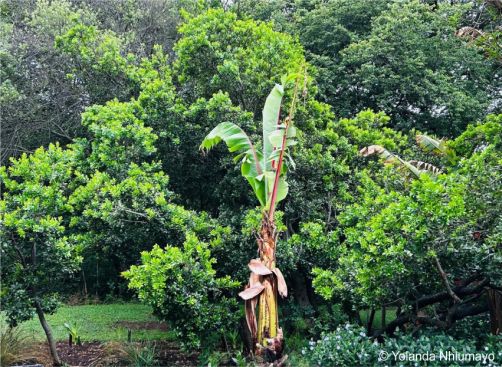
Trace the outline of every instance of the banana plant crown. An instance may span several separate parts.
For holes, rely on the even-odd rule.
[[[200,149],[208,151],[223,140],[231,153],[235,153],[234,162],[241,162],[241,172],[251,186],[263,209],[274,212],[275,205],[286,197],[288,190],[288,185],[286,181],[287,166],[286,161],[294,168],[294,163],[287,151],[289,147],[295,145],[296,130],[286,118],[282,123],[280,118],[282,101],[284,93],[282,85],[276,84],[267,98],[263,110],[263,132],[262,151],[257,150],[246,133],[238,126],[231,122],[223,122],[217,125],[205,138],[200,145]]]
[[[391,152],[379,145],[373,145],[362,148],[359,153],[365,157],[377,155],[384,159],[385,164],[397,164],[406,169],[417,177],[424,173],[431,175],[434,177],[442,173],[441,169],[429,163],[415,160],[410,160],[408,161]],[[451,158],[453,155],[451,149],[447,147],[444,140],[438,140],[426,135],[417,135],[416,138],[417,143],[424,151],[446,156]]]

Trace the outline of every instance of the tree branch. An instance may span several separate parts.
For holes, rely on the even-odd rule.
[[[451,288],[447,278],[447,276],[442,267],[437,256],[434,256],[434,258],[435,264],[439,272],[445,286],[450,297],[452,297],[455,303],[460,303],[461,299],[455,294]]]

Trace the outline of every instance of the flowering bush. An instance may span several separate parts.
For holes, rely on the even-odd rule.
[[[379,344],[376,340],[372,340],[366,336],[364,328],[348,324],[345,326],[337,328],[335,332],[324,334],[319,341],[310,341],[309,347],[303,349],[302,354],[308,366],[336,367],[392,366],[425,366],[433,367],[446,366],[454,367],[467,366],[471,367],[478,366],[486,366],[491,367],[502,366],[502,337],[489,337],[483,346],[477,347],[474,340],[456,339],[444,333],[422,333],[417,337],[407,334],[397,334],[395,338],[386,339],[385,343]]]
[[[378,359],[378,354],[381,348],[377,342],[373,342],[367,337],[364,329],[350,324],[345,325],[337,328],[335,332],[323,334],[321,339],[317,341],[309,341],[309,347],[302,350],[302,354],[308,359],[309,365],[314,366],[331,366],[335,367],[342,366],[373,366]]]

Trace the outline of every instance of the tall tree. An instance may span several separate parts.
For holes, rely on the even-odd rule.
[[[465,6],[441,4],[435,9],[418,1],[395,2],[373,21],[369,36],[351,44],[340,52],[340,61],[336,68],[336,86],[329,100],[335,111],[345,115],[354,114],[364,108],[384,111],[391,116],[394,126],[402,130],[415,128],[445,136],[455,136],[461,133],[468,123],[479,119],[485,112],[496,95],[491,87],[497,79],[497,74],[478,49],[454,35],[464,12]]]

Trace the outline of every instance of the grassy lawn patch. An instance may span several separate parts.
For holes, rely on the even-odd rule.
[[[47,315],[47,319],[57,340],[67,340],[68,333],[63,324],[67,322],[76,326],[83,342],[92,341],[127,341],[127,330],[126,325],[133,325],[132,329],[132,340],[170,340],[174,339],[174,334],[169,331],[152,328],[152,324],[158,321],[152,314],[152,309],[148,306],[136,303],[126,303],[122,304],[105,304],[93,305],[61,306],[54,315]],[[37,317],[35,317],[31,320],[20,324],[19,328],[30,335],[33,335],[38,340],[45,340],[45,335]]]
[[[380,309],[376,310],[373,322],[373,329],[380,329],[382,326],[382,311],[383,310]],[[386,310],[386,325],[387,325],[396,318],[396,312],[397,308],[395,307],[388,307]],[[361,320],[363,326],[366,326],[367,323],[369,318],[370,312],[370,310],[362,310],[359,312]]]

